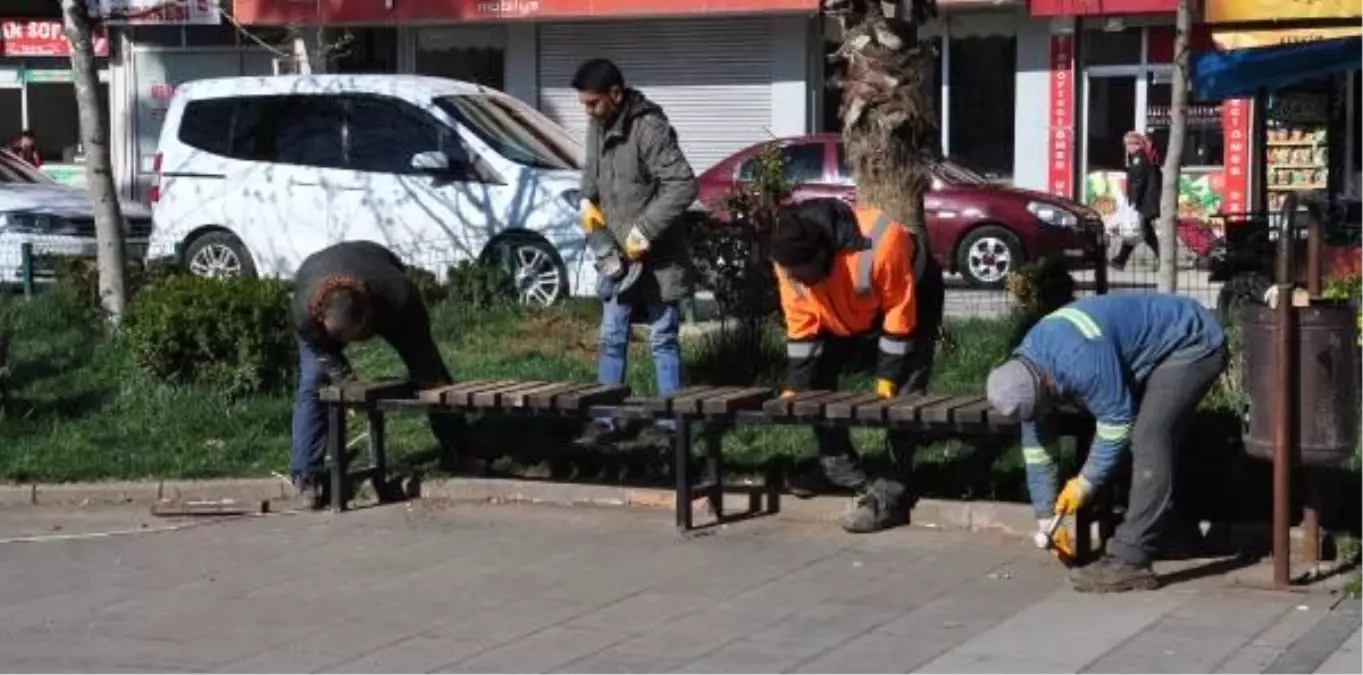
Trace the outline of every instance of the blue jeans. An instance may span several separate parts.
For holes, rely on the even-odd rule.
[[[680,320],[679,303],[652,301],[645,304],[650,331],[651,350],[655,368],[658,396],[665,396],[677,392],[681,386],[681,357],[679,340]],[[603,302],[603,314],[598,346],[598,383],[617,385],[625,382],[630,334],[630,319],[634,306],[611,299]],[[659,426],[672,428],[671,421],[661,421]],[[612,419],[597,420],[604,424],[613,425]]]
[[[293,410],[290,458],[290,475],[311,474],[321,470],[326,450],[326,408],[319,400],[319,391],[325,379],[325,374],[317,354],[308,344],[299,339],[299,381]]]

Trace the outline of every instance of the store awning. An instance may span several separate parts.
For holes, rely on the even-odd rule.
[[[820,0],[410,0],[406,1],[374,0],[235,0],[233,7],[234,18],[238,23],[252,25],[324,24],[385,25],[410,22],[451,23],[491,21],[599,18],[632,18],[699,15],[697,14],[817,13]]]
[[[1275,46],[1207,52],[1196,55],[1193,66],[1193,89],[1198,100],[1212,100],[1251,95],[1261,90],[1275,90],[1303,81],[1335,73],[1361,69],[1363,65],[1363,38],[1351,37]]]

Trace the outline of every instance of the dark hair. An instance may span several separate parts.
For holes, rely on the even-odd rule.
[[[370,315],[368,298],[359,290],[344,287],[332,288],[327,292],[322,303],[322,313],[324,321],[361,330],[365,329]]]
[[[610,60],[602,58],[595,58],[583,62],[578,68],[571,82],[571,86],[578,91],[583,92],[605,93],[615,87],[624,88],[625,84],[623,75],[619,68]]]

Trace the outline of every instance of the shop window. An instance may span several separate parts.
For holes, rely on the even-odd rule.
[[[948,154],[952,159],[973,169],[992,180],[1005,180],[1012,177],[1014,162],[1014,126],[1017,39],[1015,35],[965,35],[958,37],[954,32],[950,39],[948,116],[949,122]]]
[[[824,143],[799,143],[782,146],[779,150],[785,180],[793,184],[798,184],[823,181],[825,173],[824,160]],[[744,162],[740,167],[737,178],[741,181],[752,181],[759,159],[755,157]]]
[[[1187,129],[1181,161],[1184,167],[1205,167],[1222,166],[1224,159],[1224,137],[1220,101],[1190,101],[1187,110]],[[1161,159],[1167,155],[1170,126],[1170,112],[1172,89],[1167,77],[1152,77],[1147,92],[1146,130]]]
[[[461,27],[439,28],[422,28],[417,31],[415,61],[415,73],[474,83],[501,91],[505,89],[505,64],[506,38],[504,28],[500,26],[474,28]]]
[[[374,96],[348,97],[347,147],[348,167],[360,171],[394,174],[419,173],[411,167],[412,158],[419,153],[442,151],[449,157],[453,169],[468,166],[467,159],[457,143],[453,143],[452,131],[428,114],[403,101]]]
[[[328,48],[337,50],[330,56],[334,59],[333,72],[340,73],[396,73],[398,48],[397,44],[397,30],[393,28],[355,28],[327,32]]]
[[[1096,30],[1086,30],[1082,32],[1081,45],[1079,56],[1084,66],[1127,65],[1138,65],[1141,60],[1142,29],[1138,27],[1131,27],[1118,31]]]
[[[1091,174],[1095,172],[1110,171],[1120,172],[1125,170],[1126,158],[1123,140],[1126,133],[1136,128],[1136,92],[1137,78],[1128,76],[1110,77],[1090,77],[1086,80],[1086,90],[1088,114],[1084,143],[1086,159],[1086,171]]]

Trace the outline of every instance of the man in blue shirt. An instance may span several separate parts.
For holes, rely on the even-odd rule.
[[[1022,443],[1030,495],[1040,524],[1055,514],[1074,514],[1111,476],[1128,445],[1132,454],[1132,485],[1126,517],[1115,533],[1104,558],[1071,574],[1076,591],[1109,592],[1157,588],[1158,582],[1150,565],[1162,524],[1170,509],[1177,438],[1199,403],[1226,366],[1225,332],[1210,311],[1192,299],[1164,294],[1134,293],[1091,297],[1076,301],[1046,316],[1029,331],[1010,359],[989,374],[986,395],[997,410],[1022,421]],[[1073,401],[1088,410],[1096,419],[1096,437],[1080,474],[1067,482],[1057,497],[1053,436],[1046,427],[1046,413],[1059,401]]]

